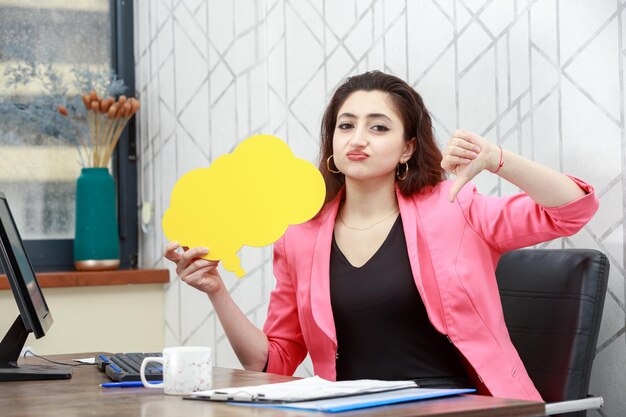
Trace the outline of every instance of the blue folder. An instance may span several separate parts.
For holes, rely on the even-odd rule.
[[[226,402],[229,404],[243,406],[267,408],[296,409],[303,411],[318,411],[332,413],[380,406],[413,401],[450,396],[475,392],[475,389],[439,389],[417,388],[407,388],[396,390],[376,393],[355,395],[321,400],[299,402],[279,403],[241,402],[232,401]]]

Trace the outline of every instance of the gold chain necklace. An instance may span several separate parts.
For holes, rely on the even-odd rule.
[[[369,226],[364,228],[358,228],[349,226],[345,223],[343,219],[340,211],[338,211],[338,213],[341,223],[347,228],[351,230],[363,231],[371,229],[371,228],[380,223],[386,220],[395,214],[399,212],[399,208],[396,209],[396,210],[383,218],[375,222]]]

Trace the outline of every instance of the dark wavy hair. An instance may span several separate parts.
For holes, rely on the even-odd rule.
[[[420,95],[410,86],[400,78],[378,71],[372,71],[347,78],[345,82],[337,88],[324,113],[321,126],[321,144],[319,164],[319,168],[326,184],[326,194],[325,203],[330,201],[339,193],[345,182],[344,174],[334,174],[328,171],[326,162],[333,152],[333,138],[339,109],[350,95],[357,91],[380,91],[388,94],[392,101],[395,110],[401,116],[406,142],[416,137],[416,144],[415,151],[408,161],[409,172],[404,180],[395,179],[401,192],[405,197],[418,192],[425,186],[433,186],[445,179],[445,172],[440,165],[443,156],[437,145],[434,137],[431,119]]]

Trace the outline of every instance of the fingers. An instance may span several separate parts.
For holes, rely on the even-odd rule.
[[[460,165],[468,165],[479,156],[476,152],[452,145],[449,145],[444,151],[442,160],[441,165],[443,169],[447,171],[452,172]]]
[[[193,287],[210,295],[220,288],[221,279],[217,270],[217,267],[220,261],[214,261],[201,258],[197,258],[184,269],[178,272],[179,278],[185,283]]]
[[[451,172],[455,170],[458,165],[468,165],[475,158],[467,158],[446,154],[442,160],[441,166],[447,171]]]
[[[164,257],[169,260],[173,262],[178,262],[180,259],[180,254],[176,251],[179,247],[179,243],[177,242],[170,242],[166,247],[166,248],[164,252]]]
[[[457,129],[452,135],[453,138],[458,138],[468,142],[474,144],[478,145],[483,139],[482,137],[470,131],[463,129]]]
[[[455,171],[457,167],[470,164],[472,161],[478,158],[485,140],[479,136],[463,129],[458,129],[453,134],[444,150],[441,165],[444,170],[451,172]]]
[[[457,129],[452,135],[444,151],[441,166],[445,171],[454,173],[456,177],[450,189],[449,196],[449,200],[453,202],[464,185],[486,168],[487,160],[489,156],[492,145],[484,138],[472,132],[462,129]]]
[[[200,258],[194,260],[185,268],[181,270],[178,274],[184,281],[187,281],[187,278],[193,275],[198,273],[203,274],[206,272],[210,272],[216,268],[220,261],[212,261]]]
[[[465,140],[456,138],[452,138],[449,143],[448,148],[452,151],[459,156],[463,156],[467,158],[475,158],[481,150],[479,146],[473,144]]]
[[[195,259],[200,259],[208,254],[208,249],[204,247],[197,247],[190,249],[185,246],[181,247],[186,251],[181,254],[177,250],[180,246],[178,242],[170,242],[166,247],[164,254],[165,258],[177,264],[177,274],[179,275],[193,263]],[[197,267],[191,271],[199,269]]]
[[[457,129],[452,135],[449,141],[448,145],[454,145],[461,148],[478,153],[481,151],[482,147],[486,140],[480,136],[472,132],[462,129]]]
[[[197,259],[200,259],[208,254],[208,249],[204,247],[195,247],[190,249],[186,249],[183,253],[179,255],[181,257],[177,263],[176,273],[180,276],[182,276],[184,271]]]
[[[478,153],[480,153],[481,149],[479,146],[465,139],[455,137],[451,137],[448,143],[446,150],[458,156],[463,156],[467,158],[475,158]]]
[[[193,247],[195,248],[188,249],[181,255],[182,259],[188,263],[190,263],[193,259],[198,258],[200,258],[207,255],[209,250],[205,247]]]

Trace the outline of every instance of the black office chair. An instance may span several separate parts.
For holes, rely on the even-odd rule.
[[[546,403],[546,414],[553,415],[567,412],[567,417],[585,417],[587,409],[596,409],[602,406],[602,397],[588,397],[588,387],[602,315],[609,274],[609,263],[607,257],[599,251],[584,249],[523,249],[506,253],[501,257],[496,272],[506,323],[512,340],[532,380]]]

